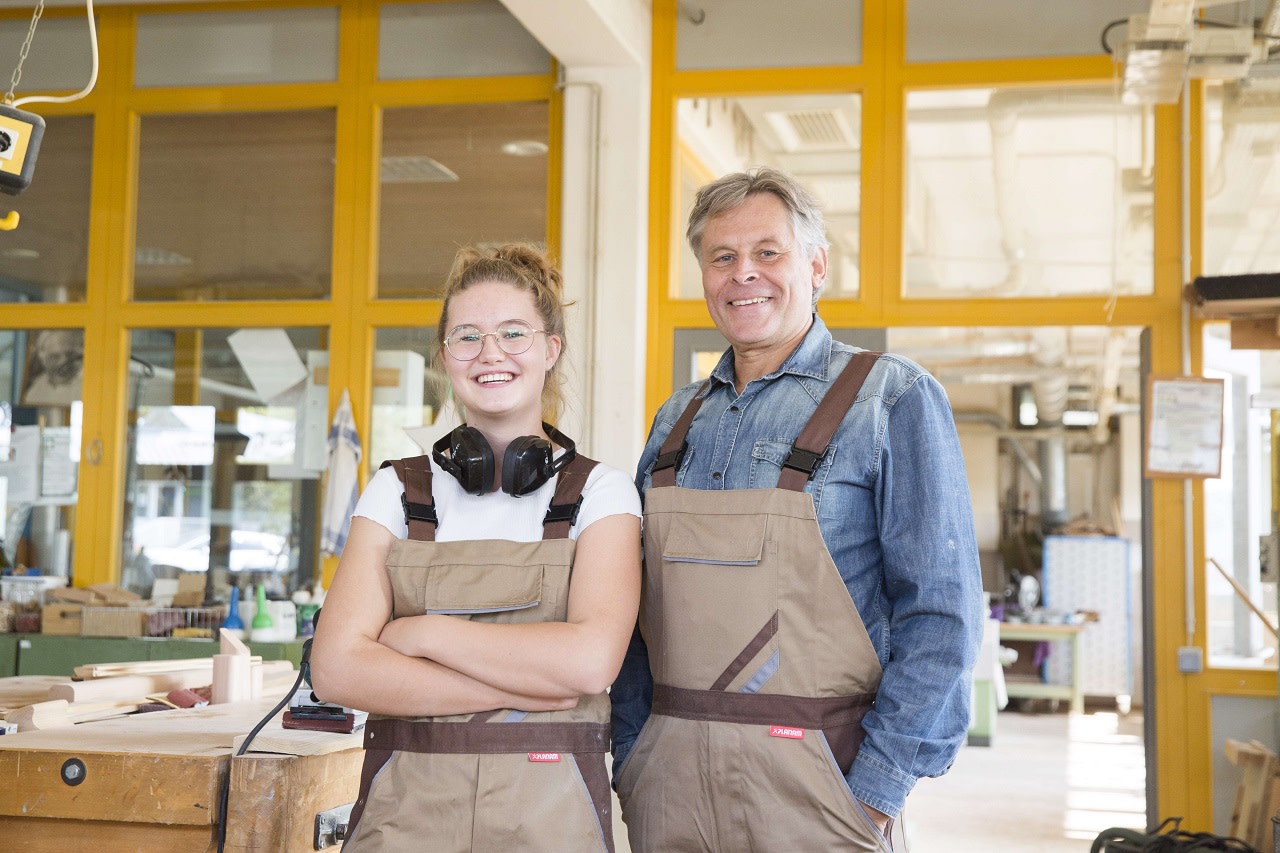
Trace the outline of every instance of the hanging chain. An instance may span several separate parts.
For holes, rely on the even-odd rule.
[[[5,104],[12,104],[14,100],[14,94],[20,81],[22,73],[22,66],[26,59],[33,40],[37,25],[44,9],[44,0],[38,0],[27,35],[21,49],[17,65],[14,70],[9,88],[1,101]]]

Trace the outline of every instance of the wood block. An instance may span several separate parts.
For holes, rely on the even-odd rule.
[[[219,633],[220,653],[225,654],[251,654],[248,646],[233,632],[224,628],[220,628]]]
[[[40,676],[16,676],[0,679],[0,711],[13,710],[52,698],[66,698],[64,697],[49,697],[49,690],[54,686],[70,683],[67,678],[60,676]]]
[[[73,722],[68,715],[68,701],[57,699],[37,703],[6,713],[4,721],[18,725],[18,732],[38,731],[73,726]]]
[[[213,657],[212,704],[242,702],[252,699],[251,665],[250,656],[237,654],[218,654]]]

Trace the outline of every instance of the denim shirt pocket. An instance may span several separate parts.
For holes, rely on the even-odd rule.
[[[793,446],[793,441],[770,439],[762,439],[756,441],[752,449],[749,479],[749,488],[776,488],[783,464]],[[823,488],[830,473],[837,449],[837,444],[833,442],[828,445],[816,470],[805,488],[812,496],[816,510],[820,508]]]

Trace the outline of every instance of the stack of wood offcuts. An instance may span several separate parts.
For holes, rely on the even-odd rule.
[[[1227,760],[1241,768],[1242,776],[1237,788],[1229,831],[1229,835],[1245,842],[1255,850],[1274,850],[1272,816],[1280,814],[1280,761],[1275,753],[1257,741],[1245,742],[1227,738],[1224,750]]]
[[[224,670],[224,654],[202,658],[98,664],[75,667],[75,680],[56,676],[19,676],[0,680],[0,710],[7,732],[46,730],[132,714],[142,710],[161,710],[260,698],[267,689],[277,697],[291,685],[296,674],[290,661],[263,661],[240,644],[243,654],[233,654]]]

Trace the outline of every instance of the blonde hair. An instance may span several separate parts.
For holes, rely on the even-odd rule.
[[[506,284],[531,295],[545,333],[558,337],[561,342],[560,358],[547,373],[542,394],[543,419],[555,422],[564,407],[563,378],[559,369],[568,346],[565,330],[565,308],[572,303],[563,301],[563,280],[560,272],[541,249],[530,244],[513,243],[487,248],[468,246],[459,250],[444,288],[442,309],[437,329],[438,359],[443,358],[443,342],[450,330],[449,310],[452,297],[476,284],[491,282]]]

